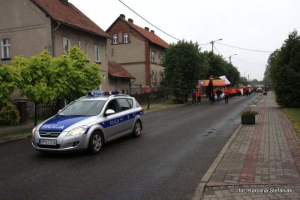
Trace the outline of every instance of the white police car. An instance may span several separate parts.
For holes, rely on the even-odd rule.
[[[143,109],[135,99],[128,95],[117,95],[103,96],[104,92],[99,91],[95,91],[86,96],[72,102],[54,116],[37,125],[32,131],[32,146],[39,151],[57,151],[88,150],[89,152],[94,154],[100,152],[105,142],[113,140],[126,135],[131,134],[135,137],[139,137],[142,132],[142,123]]]

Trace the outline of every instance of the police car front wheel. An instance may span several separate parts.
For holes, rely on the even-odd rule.
[[[103,137],[100,131],[95,131],[91,136],[89,141],[88,152],[92,154],[96,154],[100,152],[102,148],[104,143],[103,142]]]

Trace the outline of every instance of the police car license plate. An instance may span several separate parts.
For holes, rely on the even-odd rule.
[[[55,140],[41,139],[40,138],[39,144],[42,145],[56,145],[57,143],[57,141]]]

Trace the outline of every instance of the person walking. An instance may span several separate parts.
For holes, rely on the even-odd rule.
[[[192,94],[192,105],[196,104],[196,93],[195,89],[193,89]]]
[[[209,99],[210,103],[213,104],[214,104],[214,93],[213,89],[214,91],[213,84],[213,79],[214,79],[212,75],[211,75],[209,79],[209,82],[207,88],[207,92]]]
[[[220,102],[220,97],[222,93],[221,89],[219,87],[216,92],[217,97],[217,101]]]
[[[198,88],[196,92],[197,104],[201,104],[201,100],[202,92],[200,88]]]
[[[225,85],[224,91],[225,99],[225,103],[228,103],[229,94],[229,90]]]

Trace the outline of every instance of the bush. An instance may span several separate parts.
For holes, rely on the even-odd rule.
[[[17,109],[13,104],[7,104],[6,106],[2,107],[2,109],[0,111],[0,125],[18,125],[20,121],[19,111]]]

